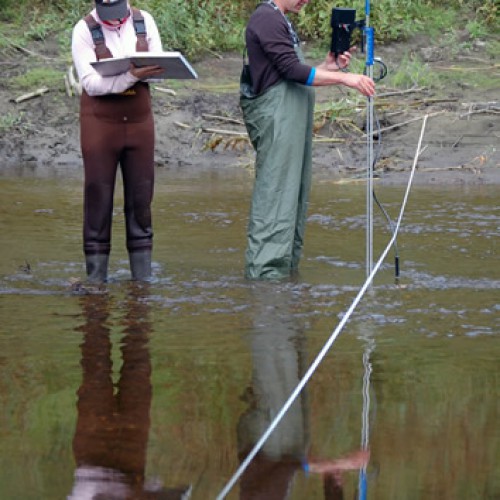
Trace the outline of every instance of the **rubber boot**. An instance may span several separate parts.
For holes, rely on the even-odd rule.
[[[151,250],[142,250],[130,253],[129,252],[129,257],[132,280],[141,281],[147,281],[151,280],[152,273],[151,266]]]
[[[107,281],[109,255],[105,254],[90,254],[85,256],[86,263],[87,281],[91,283],[103,283]]]

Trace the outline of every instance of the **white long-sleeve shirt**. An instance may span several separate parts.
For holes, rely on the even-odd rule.
[[[96,96],[123,92],[139,81],[129,71],[119,75],[107,77],[100,76],[90,64],[97,60],[91,33],[85,21],[81,19],[74,27],[72,37],[72,54],[74,65],[83,88],[90,96]],[[101,24],[106,45],[114,57],[124,57],[136,52],[136,44],[137,38],[134,27],[132,15],[128,17],[127,21],[119,28],[112,27],[102,24],[95,9],[90,14]],[[147,12],[141,11],[145,21],[146,35],[150,52],[162,52],[162,45],[157,26],[152,16]]]

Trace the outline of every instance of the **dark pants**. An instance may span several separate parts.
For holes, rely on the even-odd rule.
[[[122,172],[124,191],[124,204],[127,248],[129,252],[144,250],[151,250],[153,237],[150,207],[153,195],[154,175],[154,125],[149,90],[146,84],[138,84],[123,94],[92,97],[83,92],[81,103],[80,121],[81,129],[81,145],[85,174],[84,201],[84,251],[86,255],[95,254],[109,254],[111,249],[111,232],[114,191],[118,164]]]

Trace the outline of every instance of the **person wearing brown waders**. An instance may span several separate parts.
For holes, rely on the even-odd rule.
[[[154,178],[154,125],[148,84],[145,80],[156,77],[163,70],[156,66],[136,67],[132,65],[127,72],[115,76],[101,77],[90,64],[100,59],[125,56],[137,51],[161,52],[162,48],[161,40],[154,20],[149,13],[131,7],[126,0],[95,0],[95,9],[74,26],[72,38],[72,56],[82,87],[80,114],[80,136],[85,175],[84,188],[84,221],[83,234],[87,276],[89,281],[98,283],[107,281],[109,255],[111,248],[111,232],[114,190],[118,165],[121,169],[124,191],[124,206],[126,225],[126,243],[129,256],[132,280],[148,280],[151,276],[151,256],[153,236],[150,205],[152,201]]]
[[[249,219],[245,274],[248,279],[273,279],[286,278],[297,270],[302,251],[307,207],[311,181],[314,92],[311,86],[342,85],[355,89],[365,96],[373,96],[375,89],[373,80],[364,75],[339,71],[349,65],[351,55],[348,51],[336,58],[331,52],[319,66],[313,68],[305,63],[301,52],[299,39],[286,14],[299,12],[308,0],[268,0],[261,3],[253,13],[246,27],[246,48],[248,56],[248,65],[244,65],[241,80],[241,105],[247,130],[256,153],[255,180]]]

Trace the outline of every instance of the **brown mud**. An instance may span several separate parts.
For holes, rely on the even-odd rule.
[[[467,184],[500,183],[500,139],[499,88],[482,88],[460,79],[451,80],[445,89],[417,88],[403,93],[385,86],[383,80],[378,86],[375,101],[376,114],[382,131],[380,154],[377,135],[374,142],[378,159],[374,173],[378,182],[399,184],[405,183],[414,160],[423,117],[429,114],[415,181],[422,184]],[[210,56],[192,63],[200,78],[195,81],[166,81],[151,85],[156,125],[156,164],[159,169],[203,170],[245,168],[251,174],[253,163],[253,151],[247,140],[238,101],[238,83],[242,57],[235,53]],[[0,54],[0,68],[4,77],[0,80],[0,116],[12,118],[12,126],[0,127],[1,170],[28,169],[40,175],[48,175],[52,172],[81,172],[78,114],[80,98],[68,95],[63,82],[69,63],[60,56],[56,44],[46,41],[26,49],[10,50]],[[366,168],[366,140],[364,136],[366,104],[362,100],[354,121],[332,121],[327,113],[317,113],[317,126],[314,148],[314,174],[334,182],[352,182],[364,179]],[[446,51],[426,47],[415,40],[403,48],[400,44],[379,49],[377,55],[383,58],[390,71],[398,66],[401,54],[409,48],[420,55],[434,71],[487,71],[500,73],[499,65],[479,45],[466,57],[447,58]],[[10,78],[47,64],[61,70],[60,84],[50,86],[45,94],[16,103],[15,99],[31,90],[13,88]],[[317,88],[317,106],[325,106],[351,94],[337,87]]]

